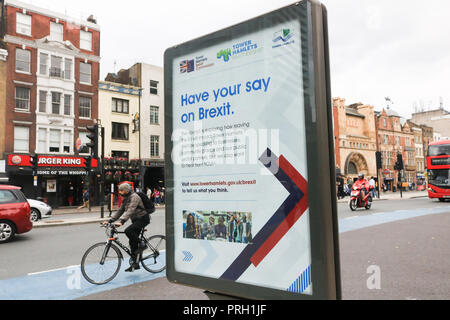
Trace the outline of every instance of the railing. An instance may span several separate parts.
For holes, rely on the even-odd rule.
[[[54,68],[50,68],[50,77],[60,78],[64,78],[64,71],[62,69],[53,67]]]

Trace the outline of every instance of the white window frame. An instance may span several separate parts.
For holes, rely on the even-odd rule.
[[[67,80],[72,80],[72,74],[73,64],[73,60],[69,58],[64,58],[64,79]]]
[[[47,113],[47,109],[48,101],[47,102],[48,91],[44,90],[38,90],[38,112],[43,113]],[[41,94],[45,94],[45,100],[43,100]],[[41,109],[42,105],[44,108],[44,110]],[[42,104],[43,103],[45,104]]]
[[[150,138],[150,154],[151,158],[159,158],[160,156],[160,136],[158,136],[152,135]]]
[[[151,105],[150,108],[150,124],[153,125],[158,125],[160,124],[159,120],[159,110],[160,110],[159,106],[155,106]]]
[[[50,60],[50,67],[49,76],[53,78],[64,79],[64,75],[63,66],[64,58],[61,56],[55,55],[51,55]],[[54,65],[55,62],[60,62],[55,64]],[[53,70],[53,75],[52,73]]]
[[[61,111],[62,108],[61,107],[62,103],[61,102],[63,94],[60,92],[56,91],[52,91],[51,94],[51,107],[50,114],[55,115],[60,115],[62,114]],[[58,110],[60,112],[56,113],[54,112],[54,108],[53,106],[57,104],[58,101],[53,99],[54,98],[54,94],[57,95],[59,95],[59,99]]]
[[[28,127],[18,126],[14,126],[14,152],[21,153],[29,153],[29,144],[30,132],[30,128]],[[17,138],[18,134],[18,129],[23,130],[24,133],[26,130],[26,134],[27,138],[25,139],[19,139]],[[19,141],[26,141],[27,148],[25,149],[19,149],[16,143]]]
[[[31,89],[26,87],[15,87],[15,102],[14,108],[15,106],[15,111],[25,112],[29,112],[30,110],[30,109]],[[17,89],[23,89],[28,90],[28,100],[20,98],[19,99],[25,101],[27,101],[27,107],[26,109],[22,108],[17,108],[16,105],[18,99],[17,95]]]
[[[39,74],[42,75],[48,75],[49,67],[49,54],[41,52],[39,54],[39,69],[40,67]]]
[[[51,20],[50,25],[50,40],[54,41],[63,42],[64,40],[64,25],[59,23],[53,22]]]
[[[155,95],[159,95],[159,81],[154,80],[150,80],[150,84],[149,82],[150,88],[150,94]],[[152,86],[152,82],[156,83],[156,86]],[[153,94],[152,89],[157,91],[156,92],[155,94],[154,92]]]
[[[87,51],[92,51],[92,33],[87,31],[81,30],[80,31],[80,48]]]
[[[63,97],[64,104],[63,105],[63,113],[65,116],[69,116],[73,115],[72,109],[72,95],[68,94],[64,94]],[[67,97],[69,99],[69,103],[67,106]],[[68,113],[66,113],[67,109],[67,108],[68,106]]]
[[[63,149],[62,148],[62,153],[67,154],[72,154],[73,152],[73,145],[72,141],[73,139],[73,135],[72,131],[68,130],[63,130],[62,133],[63,138],[62,141]],[[69,147],[69,151],[65,151],[64,149],[67,147]],[[66,141],[66,138],[68,134],[68,141]]]
[[[80,62],[80,83],[91,85],[92,83],[92,65],[88,63]],[[89,82],[87,82],[83,81],[82,76],[83,75],[87,75],[88,73],[84,72],[82,72],[82,66],[85,65],[89,66],[89,77]]]
[[[37,131],[37,153],[45,154],[48,153],[48,129],[44,127],[38,127],[36,133]]]
[[[31,51],[19,48],[16,48],[16,59],[15,71],[19,73],[23,73],[30,74],[31,72]],[[19,61],[27,65],[28,66],[28,70],[18,70],[17,66]],[[22,53],[26,53],[28,55],[28,59],[26,60],[19,60],[18,58],[18,54],[22,52]]]
[[[24,14],[17,11],[16,16],[16,33],[19,34],[29,36],[33,35],[32,34],[32,17],[29,15]]]
[[[48,153],[54,154],[58,154],[62,153],[61,146],[62,148],[62,134],[61,129],[54,129],[50,128],[49,132],[48,149]],[[52,148],[52,142],[57,142],[58,144],[58,151],[51,151],[50,148]],[[52,132],[58,132],[58,134],[56,135],[54,135],[58,137],[58,140],[56,141],[52,141]]]
[[[79,98],[79,118],[84,119],[91,119],[92,115],[92,99],[91,97],[81,96]],[[84,101],[85,99],[90,101],[89,108],[89,115],[88,117],[82,116],[82,108],[86,108],[86,107],[81,105],[83,99]]]

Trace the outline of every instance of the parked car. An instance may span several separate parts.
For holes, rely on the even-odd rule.
[[[31,208],[25,196],[21,191],[20,187],[4,185],[0,185],[0,243],[5,243],[11,241],[16,234],[22,234],[30,231],[33,225],[30,219],[30,214]]]
[[[31,221],[35,222],[38,221],[43,218],[46,217],[50,216],[52,213],[52,207],[45,203],[41,201],[30,199],[26,199],[29,203],[31,208],[30,217]]]

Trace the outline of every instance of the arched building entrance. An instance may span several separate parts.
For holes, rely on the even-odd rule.
[[[350,154],[349,154],[346,160],[345,167],[345,175],[349,177],[356,177],[359,173],[363,173],[368,176],[369,172],[368,165],[366,160],[362,154],[355,152]]]

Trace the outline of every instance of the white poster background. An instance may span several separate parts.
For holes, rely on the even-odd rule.
[[[300,22],[292,21],[234,39],[232,41],[204,49],[186,56],[175,58],[173,64],[173,119],[174,137],[199,128],[206,129],[249,123],[248,129],[257,134],[257,145],[247,145],[247,152],[253,151],[254,158],[258,159],[268,147],[279,157],[283,155],[307,181],[307,168],[305,122]],[[259,161],[241,164],[228,164],[183,168],[173,157],[174,166],[175,270],[180,272],[218,279],[240,254],[247,244],[183,238],[183,212],[214,211],[239,212],[251,212],[253,237],[264,226],[289,195],[287,191],[273,175]],[[252,264],[236,281],[286,291],[311,264],[309,209],[304,214],[256,268]],[[230,186],[227,193],[182,193],[182,183],[240,180],[256,180],[256,185]],[[213,108],[229,104],[231,113],[211,119],[199,120],[199,108]],[[219,95],[216,102],[214,92],[225,87],[234,92],[240,83],[241,93],[224,97]],[[218,53],[228,48],[232,53],[227,62],[223,56],[218,59]],[[256,89],[261,85],[261,90],[246,92],[248,82],[252,84],[256,80]],[[308,285],[301,293],[312,294],[312,285]],[[179,65],[183,61],[191,61],[191,68]],[[181,143],[174,139],[174,151]]]

